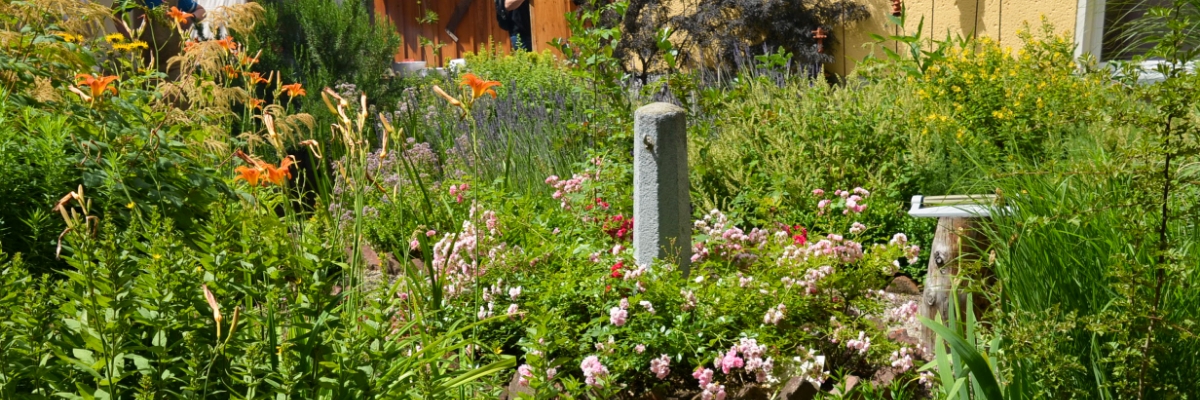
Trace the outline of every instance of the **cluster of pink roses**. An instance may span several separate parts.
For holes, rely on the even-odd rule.
[[[782,303],[781,303],[775,307],[768,310],[764,316],[763,321],[764,324],[778,325],[778,323],[784,319],[786,311],[786,306]]]
[[[818,283],[825,278],[833,274],[835,270],[830,266],[824,266],[806,271],[805,278],[799,280],[789,277],[780,278],[785,288],[789,289],[796,285],[806,286],[805,293],[811,295],[818,293]]]
[[[804,253],[809,256],[821,256],[832,257],[843,263],[852,263],[862,258],[864,254],[862,244],[855,241],[847,239],[840,235],[836,234],[828,234],[826,238],[812,244],[804,249]]]
[[[482,305],[476,316],[480,319],[490,318],[493,314],[495,305],[494,301],[499,299],[504,294],[503,285],[503,280],[499,279],[496,284],[482,290],[481,296],[487,303],[486,308]],[[516,302],[519,298],[522,292],[522,286],[510,287],[507,292],[509,297],[513,302],[506,311],[508,318],[515,318],[519,313],[519,307]]]
[[[886,310],[886,316],[889,320],[899,322],[909,322],[918,314],[918,304],[914,301],[908,301],[895,308]]]
[[[720,385],[713,381],[714,372],[710,369],[704,368],[699,368],[691,375],[699,381],[699,385],[702,390],[701,395],[701,400],[724,400],[726,396],[724,385]]]
[[[767,241],[769,234],[766,230],[754,228],[748,233],[737,227],[732,225],[726,216],[718,210],[713,209],[701,219],[694,222],[694,227],[696,232],[706,236],[706,240],[696,243],[694,247],[691,261],[695,263],[715,256],[729,258],[753,249],[761,248]]]
[[[915,264],[919,260],[920,248],[915,245],[909,246],[907,236],[903,233],[896,233],[889,242],[890,245],[896,246],[904,248],[906,258],[909,264]],[[893,263],[898,267],[898,262]]]
[[[652,359],[650,369],[659,380],[665,379],[670,373],[670,358],[666,354],[662,354],[659,358]]]
[[[857,339],[851,339],[846,342],[846,346],[851,349],[857,350],[860,355],[865,355],[867,352],[871,344],[870,337],[865,335],[865,332],[860,331]]]
[[[903,347],[898,350],[893,352],[890,359],[892,367],[897,368],[899,373],[905,372],[912,368],[913,364],[913,354],[908,347]]]
[[[463,221],[462,230],[458,235],[448,233],[433,246],[433,265],[438,268],[446,283],[446,293],[448,297],[455,297],[463,293],[470,288],[475,277],[483,272],[476,269],[476,263],[480,260],[476,259],[477,249],[481,237],[470,221]]]
[[[555,200],[560,200],[560,206],[564,209],[570,209],[570,202],[566,195],[579,192],[583,189],[583,184],[592,178],[592,174],[586,173],[582,174],[575,174],[569,179],[564,180],[555,175],[548,176],[544,182],[549,185],[557,189],[552,196]]]
[[[464,201],[464,196],[466,192],[471,188],[467,183],[463,183],[457,186],[453,185],[449,185],[448,191],[450,195],[456,197],[456,202],[461,203]]]
[[[717,358],[714,363],[724,374],[729,374],[732,369],[743,368],[748,372],[754,373],[757,381],[761,383],[766,382],[771,378],[770,374],[774,367],[774,363],[771,357],[763,358],[767,349],[766,345],[759,345],[755,339],[749,338],[741,338],[738,344],[734,345],[722,356]]]
[[[593,355],[584,359],[580,366],[585,378],[585,383],[589,386],[600,388],[604,386],[604,381],[607,377],[609,373],[608,369],[599,361],[598,357]]]
[[[628,298],[622,298],[618,307],[614,307],[610,309],[610,323],[618,327],[622,326],[626,323],[628,316],[627,310],[629,306]]]
[[[844,205],[843,214],[847,215],[851,213],[862,213],[868,205],[862,203],[871,193],[861,187],[857,187],[850,191],[842,190],[837,190],[833,193],[844,200]],[[830,206],[834,204],[832,199],[822,199],[818,201],[818,215],[823,215]],[[824,197],[825,191],[821,189],[813,189],[812,194],[817,197]]]

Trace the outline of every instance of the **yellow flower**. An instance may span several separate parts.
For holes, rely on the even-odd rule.
[[[64,32],[55,32],[51,34],[59,37],[66,42],[77,43],[83,40],[83,37],[79,35],[75,35],[70,33]]]
[[[113,49],[119,51],[130,52],[139,49],[144,49],[148,48],[148,44],[145,41],[136,40],[130,43],[121,43],[113,44]]]
[[[118,33],[114,33],[105,36],[105,41],[109,43],[118,43],[123,42],[125,38],[123,34]]]

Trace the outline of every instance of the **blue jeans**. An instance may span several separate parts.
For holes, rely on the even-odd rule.
[[[531,31],[519,31],[510,32],[510,39],[513,51],[522,50],[530,52],[533,51],[532,44]]]

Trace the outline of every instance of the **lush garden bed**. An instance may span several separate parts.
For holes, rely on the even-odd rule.
[[[88,36],[95,23],[111,17],[108,9],[72,2],[74,19],[61,19],[63,5],[49,0],[0,4],[0,232],[0,398],[499,398],[749,398],[809,391],[824,396],[878,398],[1171,398],[1200,390],[1197,275],[1196,74],[1174,68],[1163,83],[1138,86],[1131,70],[1122,78],[1073,59],[1074,45],[1049,29],[1023,33],[1024,46],[1015,52],[986,39],[943,42],[916,57],[865,61],[859,72],[834,85],[791,74],[786,63],[765,56],[727,80],[674,68],[632,87],[616,77],[595,31],[578,32],[579,43],[568,66],[549,54],[475,54],[461,76],[423,78],[380,75],[394,32],[362,25],[361,9],[307,1],[242,5],[232,38],[191,43],[173,62],[182,74],[176,81],[141,66],[137,42],[123,36]],[[633,260],[633,109],[656,98],[687,108],[694,252],[687,276],[669,259],[638,266]],[[912,194],[993,193],[1009,208],[980,228],[990,246],[969,250],[985,256],[962,264],[960,288],[990,302],[988,310],[953,321],[921,321],[915,297],[884,291],[896,276],[923,281],[935,224],[905,215]],[[343,50],[365,55],[355,62],[293,43],[342,37]],[[929,349],[913,338],[922,325],[940,327],[938,345]],[[303,16],[323,13],[360,28],[332,29]],[[298,29],[275,29],[295,19]]]

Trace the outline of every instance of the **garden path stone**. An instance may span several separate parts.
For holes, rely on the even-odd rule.
[[[853,393],[853,389],[858,385],[861,380],[860,378],[854,375],[847,375],[844,379],[844,386],[847,393],[849,394]],[[838,397],[844,397],[839,390],[841,388],[834,388],[830,393]]]
[[[922,293],[920,287],[909,277],[901,275],[902,276],[896,276],[888,285],[885,290],[886,292],[898,294],[915,295],[919,295]]]
[[[677,263],[685,277],[689,272],[691,252],[691,217],[687,154],[686,111],[676,105],[660,102],[643,106],[634,113],[634,228],[633,245],[635,260],[638,265],[649,266],[655,258]]]
[[[781,390],[778,398],[781,400],[810,400],[814,398],[820,390],[818,386],[800,377],[793,377],[789,379]]]

